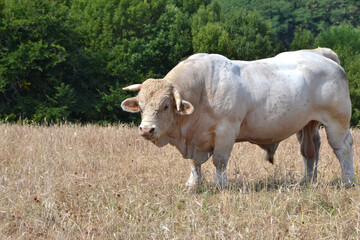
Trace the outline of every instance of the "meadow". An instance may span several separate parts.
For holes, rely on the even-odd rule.
[[[326,139],[325,130],[321,130],[322,143],[320,151],[318,182],[304,186],[299,184],[303,174],[303,164],[299,145],[294,135],[280,144],[273,165],[264,160],[264,151],[250,143],[238,143],[234,145],[228,170],[229,187],[220,191],[211,187],[215,169],[210,158],[203,166],[203,185],[195,190],[189,191],[184,187],[189,174],[189,160],[184,160],[173,146],[158,148],[138,136],[136,128],[123,125],[103,127],[92,125],[83,126],[70,124],[50,126],[0,124],[0,239],[360,239],[360,200],[359,181],[355,187],[347,189],[340,186],[340,166]],[[360,177],[359,153],[360,131],[353,129],[352,133],[354,140],[353,152],[356,177]]]

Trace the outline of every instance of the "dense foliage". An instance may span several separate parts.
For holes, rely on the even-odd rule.
[[[348,75],[354,112],[352,122],[354,126],[360,123],[360,29],[360,3],[355,0],[285,0],[275,1],[223,0],[26,0],[8,0],[0,2],[0,120],[15,121],[22,119],[38,122],[59,122],[63,121],[98,122],[136,121],[137,116],[127,114],[120,110],[120,102],[130,94],[120,89],[128,84],[141,82],[150,77],[162,77],[181,60],[196,52],[220,53],[231,59],[250,60],[273,56],[282,51],[321,46],[331,48],[336,51]]]

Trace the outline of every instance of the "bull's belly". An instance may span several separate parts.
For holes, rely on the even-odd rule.
[[[274,144],[278,143],[296,133],[298,131],[289,131],[285,133],[284,132],[278,133],[280,132],[275,132],[272,134],[265,134],[261,132],[255,131],[251,132],[253,133],[247,135],[243,133],[238,136],[236,140],[236,142],[250,142],[254,144]]]
[[[237,142],[246,141],[257,144],[272,144],[277,143],[287,138],[301,130],[306,124],[312,120],[316,120],[311,115],[305,114],[294,114],[293,116],[281,117],[273,119],[269,119],[263,118],[261,119],[245,118],[241,126],[240,131],[236,139]]]

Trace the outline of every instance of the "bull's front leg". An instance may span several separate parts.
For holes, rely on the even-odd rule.
[[[230,156],[230,152],[222,152],[218,153],[214,153],[213,158],[213,163],[216,168],[216,173],[214,179],[214,187],[217,187],[222,188],[226,187],[227,181],[226,169],[228,161]]]
[[[217,126],[214,142],[215,143],[213,157],[213,163],[216,168],[216,173],[214,179],[214,186],[217,187],[222,188],[226,187],[227,183],[226,169],[236,137],[236,133],[237,133],[240,127],[240,123],[231,123],[224,120],[221,124]]]
[[[188,188],[199,186],[201,182],[201,164],[196,163],[196,161],[192,160],[191,159],[190,170],[190,175],[188,180],[186,183],[186,187],[190,187]]]

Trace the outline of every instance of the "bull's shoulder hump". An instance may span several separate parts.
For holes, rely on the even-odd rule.
[[[187,59],[178,64],[174,69],[181,70],[191,69],[198,74],[204,72],[206,73],[217,72],[231,71],[234,73],[239,74],[240,70],[239,66],[224,56],[217,54],[210,54],[198,53],[200,54],[195,54],[191,56]]]
[[[205,57],[205,58],[209,56],[209,54],[205,53],[199,53],[192,55],[183,61],[191,60],[195,60],[200,59]]]
[[[198,53],[193,55],[192,55],[183,61],[181,62],[183,63],[197,61],[207,62],[208,61],[212,62],[215,61],[230,61],[229,59],[224,56],[217,54],[216,54]]]

